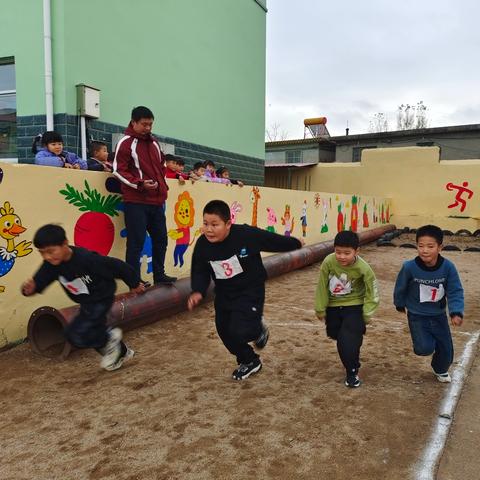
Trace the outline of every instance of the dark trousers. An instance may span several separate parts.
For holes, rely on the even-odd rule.
[[[148,232],[151,238],[152,248],[152,256],[153,278],[155,283],[161,279],[164,274],[164,265],[167,246],[167,238],[166,221],[163,206],[134,203],[124,203],[124,210],[125,224],[127,232],[126,263],[133,267],[140,277],[140,257],[145,240],[146,232]]]
[[[448,319],[445,313],[434,316],[425,316],[408,313],[408,321],[415,355],[426,356],[433,354],[431,364],[434,371],[440,374],[447,373],[449,368],[453,361],[454,349]]]
[[[106,326],[106,317],[113,303],[113,298],[100,302],[85,304],[81,304],[79,314],[73,319],[71,323],[66,326],[64,333],[67,340],[73,345],[78,348],[89,348],[100,349],[105,346],[109,338],[108,330]]]
[[[264,296],[264,292],[258,292],[255,296],[237,299],[229,302],[215,298],[215,318],[216,328],[219,336],[225,346],[231,354],[236,356],[238,364],[245,363],[249,363],[259,358],[259,357],[248,342],[252,342],[258,338],[262,331],[261,322],[263,312]]]
[[[360,368],[360,363],[359,359],[361,346],[363,342],[363,336],[366,330],[365,323],[363,319],[363,305],[354,305],[356,306],[334,307],[328,307],[326,310],[326,330],[327,336],[337,341],[337,349],[343,365],[348,373],[355,372]]]

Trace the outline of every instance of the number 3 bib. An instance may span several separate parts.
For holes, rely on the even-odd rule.
[[[225,260],[212,261],[208,262],[211,264],[216,279],[228,279],[233,277],[243,272],[243,270],[240,264],[238,257],[235,255],[230,258]]]

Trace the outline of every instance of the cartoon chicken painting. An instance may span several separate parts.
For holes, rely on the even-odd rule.
[[[32,252],[32,248],[30,248],[31,242],[24,240],[15,245],[15,238],[26,231],[26,228],[22,226],[21,219],[15,214],[13,209],[7,200],[1,208],[0,206],[0,237],[7,242],[6,247],[0,247],[0,277],[2,277],[9,273],[18,257],[26,256]],[[5,287],[0,285],[0,293],[5,292]]]

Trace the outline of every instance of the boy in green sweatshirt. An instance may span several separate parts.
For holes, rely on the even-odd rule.
[[[360,366],[359,356],[364,334],[366,330],[365,326],[378,306],[379,302],[377,283],[374,273],[368,263],[358,256],[359,246],[359,239],[356,233],[349,231],[342,231],[335,236],[334,243],[334,252],[326,257],[322,263],[320,270],[320,275],[315,298],[315,311],[318,318],[326,321],[326,332],[328,337],[336,340],[338,353],[346,371],[345,386],[352,388],[358,388],[361,384],[358,374]]]

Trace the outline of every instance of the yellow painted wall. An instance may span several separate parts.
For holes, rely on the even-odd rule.
[[[473,232],[480,228],[480,160],[461,160],[439,161],[439,147],[408,147],[404,148],[369,149],[362,151],[362,163],[342,163],[320,164],[314,168],[297,169],[295,181],[304,186],[306,180],[311,186],[311,190],[318,191],[376,195],[391,198],[394,212],[393,222],[399,227],[407,226],[413,228],[429,223],[438,224],[441,228],[455,231],[466,229]],[[467,187],[473,192],[473,196],[468,200],[466,192],[460,197],[466,200],[465,207],[461,212],[462,202],[454,206],[458,190],[451,186],[452,190],[447,189],[448,183],[462,187],[464,182],[468,182]],[[268,178],[270,169],[267,169],[266,184],[269,185],[276,178]]]
[[[69,202],[61,191],[77,191],[87,198],[86,181],[91,193],[94,189],[102,196],[110,195],[105,186],[106,180],[113,177],[103,173],[26,165],[0,164],[0,209],[0,243],[0,290],[4,290],[0,295],[0,348],[24,339],[30,314],[37,308],[45,305],[62,308],[72,304],[59,285],[55,284],[49,287],[44,294],[26,298],[20,294],[20,284],[35,272],[43,261],[32,245],[33,251],[28,251],[29,245],[22,242],[31,242],[37,229],[47,223],[60,223],[65,229],[72,245],[76,237],[94,241],[98,247],[101,238],[113,227],[113,245],[107,254],[124,259],[126,241],[122,233],[124,226],[121,210],[116,216],[93,215]],[[169,180],[170,188],[166,211],[168,230],[177,229],[174,219],[175,205],[179,196],[187,192],[194,201],[194,223],[190,231],[192,237],[202,224],[202,209],[208,201],[216,198],[226,201],[236,214],[235,222],[252,224],[255,210],[257,217],[257,224],[261,229],[269,226],[267,208],[273,209],[276,216],[276,223],[272,225],[276,232],[284,234],[285,226],[281,224],[288,204],[294,221],[293,236],[302,236],[301,216],[305,207],[307,222],[305,237],[306,243],[314,243],[331,239],[337,232],[338,209],[345,218],[347,230],[352,224],[352,195],[340,195],[265,188],[229,186],[200,182],[179,186],[177,182]],[[384,198],[362,195],[356,200],[358,211],[358,231],[379,226],[382,222],[386,223],[391,210],[390,201]],[[175,241],[170,237],[166,260],[166,273],[180,277],[188,277],[193,245],[188,248],[183,267],[173,265]],[[8,230],[15,217],[25,230],[8,243]],[[147,272],[147,256],[142,259],[143,278],[151,279]],[[363,213],[365,209],[370,227],[363,227]],[[120,281],[118,291],[124,291],[128,288]],[[12,254],[6,250],[17,250],[19,255]]]

